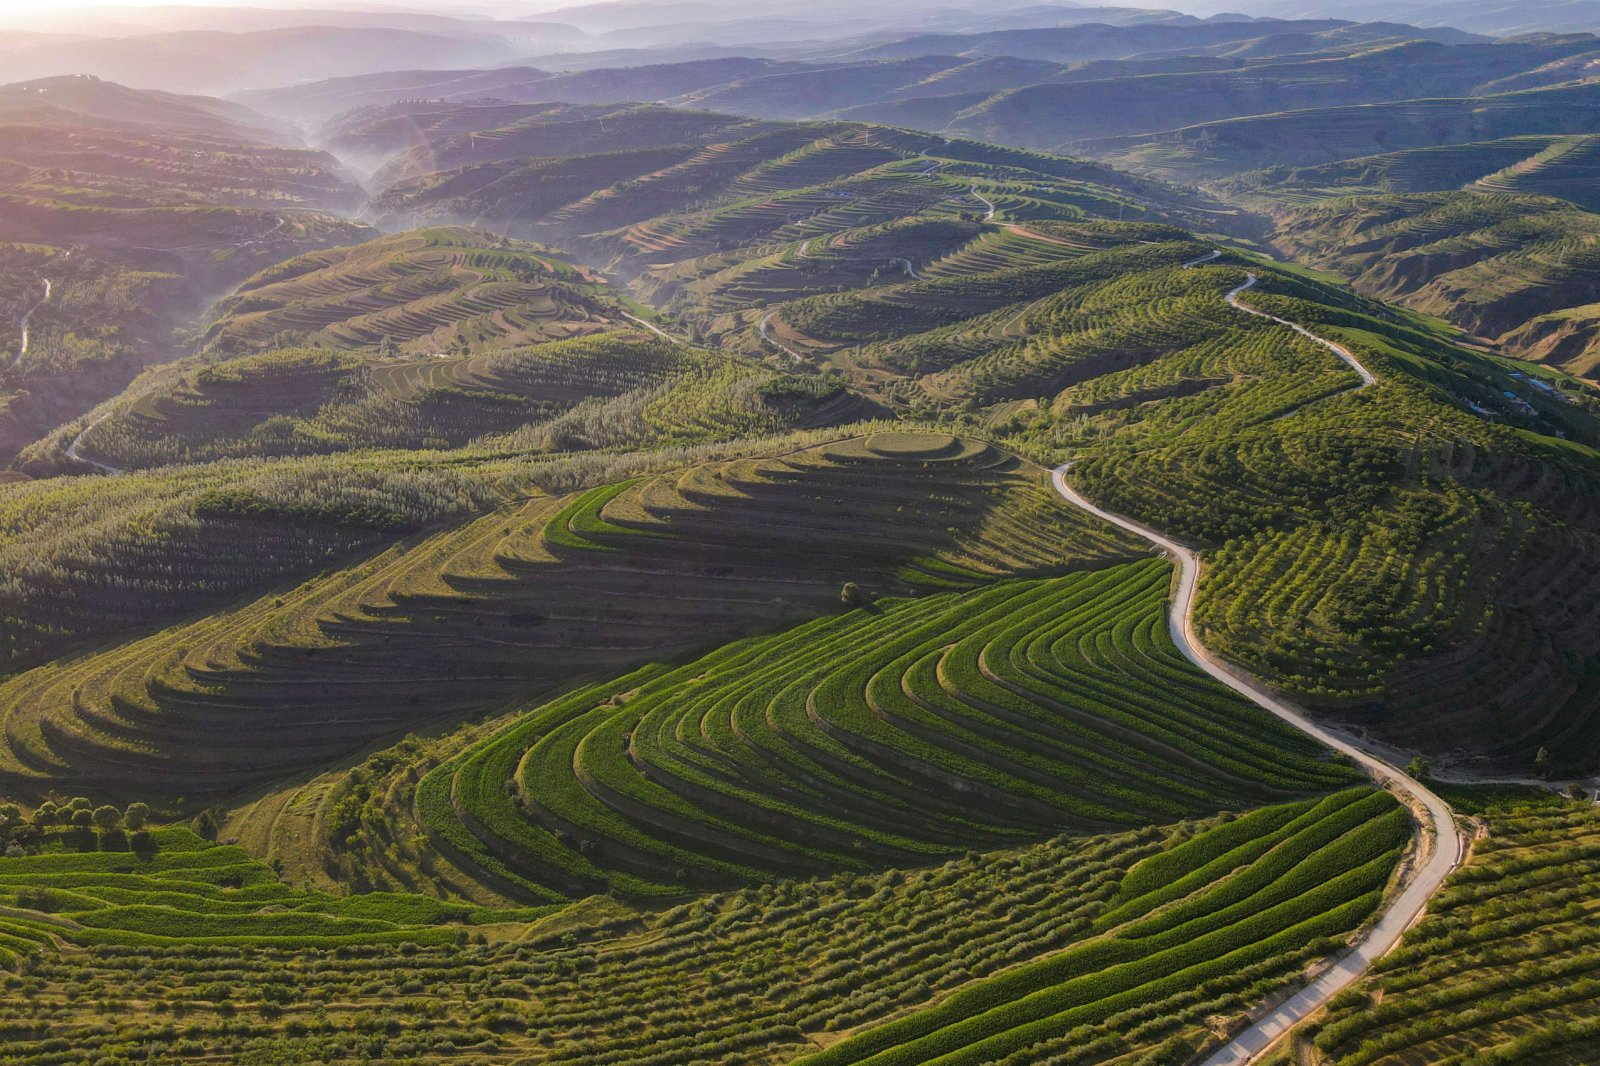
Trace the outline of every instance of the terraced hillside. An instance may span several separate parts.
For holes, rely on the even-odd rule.
[[[278,881],[270,867],[235,847],[217,845],[182,827],[123,829],[122,812],[108,808],[116,824],[106,830],[28,823],[21,835],[30,853],[0,858],[0,892],[8,907],[0,922],[0,962],[7,970],[37,956],[94,947],[158,952],[178,946],[233,949],[254,947],[333,948],[390,943],[445,945],[455,942],[458,926],[527,919],[527,909],[499,912],[415,897],[370,895],[338,898],[296,890]]]
[[[1600,843],[1600,814],[1589,800],[1573,803],[1489,810],[1469,862],[1430,903],[1429,914],[1360,985],[1338,998],[1325,1015],[1296,1038],[1296,1061],[1323,1064],[1446,1062],[1579,1062],[1588,1056],[1596,1038],[1596,984],[1591,976],[1599,960],[1593,916],[1593,872]]]
[[[643,147],[726,142],[772,128],[772,124],[733,115],[675,109],[649,104],[598,104],[475,102],[459,103],[401,103],[384,108],[362,109],[338,117],[317,136],[342,156],[387,161],[372,179],[379,187],[476,164],[638,149]]]
[[[1077,455],[1110,504],[1219,553],[1201,606],[1218,648],[1295,695],[1427,748],[1480,738],[1500,757],[1525,761],[1552,738],[1569,738],[1575,765],[1591,751],[1585,664],[1599,651],[1580,590],[1545,591],[1549,559],[1586,551],[1592,521],[1583,505],[1540,486],[1589,483],[1590,464],[1551,438],[1600,443],[1589,401],[1549,378],[1453,347],[1428,325],[1281,272],[1262,288],[1295,298],[1281,307],[1293,320],[1329,322],[1401,383],[1376,399],[1343,398],[1354,377],[1325,351],[1276,325],[1229,310],[1222,297],[1247,277],[1225,261],[1198,266],[1207,248],[1166,227],[1071,216],[1012,221],[1043,201],[1036,184],[986,184],[949,144],[840,182],[663,216],[598,233],[559,238],[634,278],[632,287],[724,345],[836,369],[894,409],[980,428],[1051,462]],[[1262,560],[1328,551],[1426,554],[1428,563],[1367,581],[1341,580],[1332,569],[1293,576],[1254,560],[1268,541],[1281,543]],[[1559,201],[1460,193],[1460,199],[1536,208],[1530,219],[1511,213],[1497,240],[1510,250],[1520,232],[1547,216],[1551,234],[1586,216]],[[820,142],[729,185],[893,143]],[[591,231],[582,213],[653,198],[643,178],[549,220]],[[994,204],[978,217],[937,193],[937,183],[966,177],[968,203]],[[901,172],[886,200],[827,196]],[[1479,604],[1530,603],[1529,609],[1484,625]],[[1549,623],[1531,603],[1551,593],[1572,625]],[[1418,425],[1444,450],[1439,461],[1419,466]],[[1472,596],[1436,576],[1463,565]],[[1049,157],[1012,154],[1008,158],[1040,175]],[[1525,502],[1535,508],[1532,525],[1506,518]],[[1501,306],[1508,315],[1520,297],[1508,290]],[[1505,264],[1538,263],[1541,249]],[[1409,531],[1391,545],[1390,522]],[[1001,188],[1024,198],[1002,203]]]
[[[779,375],[759,363],[691,347],[639,330],[614,330],[565,340],[496,349],[480,354],[385,357],[320,349],[281,349],[219,361],[206,356],[153,371],[75,440],[79,453],[122,470],[230,458],[322,454],[369,448],[498,451],[531,456],[598,448],[645,447],[777,432],[871,417],[871,406],[846,393],[841,383],[807,375]]]
[[[9,787],[23,790],[111,776],[129,791],[195,799],[305,768],[422,724],[483,713],[502,702],[638,663],[817,615],[838,602],[842,583],[853,580],[869,594],[947,587],[1136,553],[1121,536],[1057,505],[1042,471],[993,448],[948,437],[889,434],[804,450],[782,458],[715,464],[504,508],[470,524],[402,545],[365,563],[208,618],[16,678],[1,689]],[[216,494],[208,505],[222,514],[250,514],[251,497]],[[640,609],[640,595],[657,597],[654,611]]]
[[[1552,135],[1531,135],[1400,150],[1306,166],[1279,165],[1252,171],[1214,183],[1233,197],[1270,212],[1285,205],[1298,206],[1326,199],[1351,196],[1452,191],[1522,166],[1560,144],[1582,139]]]
[[[1213,650],[1306,700],[1412,745],[1439,750],[1459,745],[1528,763],[1543,745],[1574,767],[1589,765],[1597,748],[1586,676],[1597,649],[1587,595],[1570,584],[1582,574],[1563,567],[1590,551],[1594,428],[1592,412],[1551,384],[1544,393],[1514,366],[1452,346],[1421,322],[1290,275],[1274,274],[1240,299],[1344,343],[1378,376],[1378,387],[1350,392],[1351,375],[1336,392],[1303,394],[1286,408],[1272,406],[1269,382],[1293,379],[1293,372],[1260,370],[1232,397],[1225,386],[1177,391],[1186,380],[1223,377],[1218,364],[1194,361],[1210,344],[1176,360],[1170,354],[1121,376],[1128,396],[1161,382],[1162,398],[1147,406],[1115,408],[1064,424],[1057,413],[1009,408],[1009,429],[1079,453],[1073,480],[1098,503],[1209,551],[1197,609],[1198,633]],[[1207,264],[1185,273],[1209,279],[1215,299],[1241,280],[1236,268]],[[1117,375],[1106,375],[1084,397],[1101,397]],[[1289,343],[1262,334],[1263,355]],[[1221,352],[1251,351],[1237,334]],[[1146,300],[1145,307],[1183,306]]]
[[[729,436],[737,428],[783,421],[856,417],[853,397],[791,389],[721,392],[738,375],[705,381],[689,375],[690,392],[672,391],[641,408],[629,397],[579,406],[555,422],[452,449],[369,449],[271,459],[226,460],[122,472],[113,477],[45,476],[0,488],[0,608],[3,661],[8,672],[81,649],[94,640],[150,631],[179,619],[355,562],[408,536],[473,517],[533,493],[561,494],[643,474],[726,458],[768,456],[839,438],[839,429],[801,430],[751,437]],[[72,423],[29,451],[40,474],[80,471],[82,464],[58,458],[84,424]]]
[[[373,216],[391,225],[476,220],[511,233],[574,247],[573,238],[612,233],[637,255],[682,246],[692,225],[703,252],[747,244],[785,225],[798,236],[819,235],[825,230],[888,221],[920,210],[946,216],[987,209],[975,192],[1021,217],[1147,216],[1153,200],[1180,207],[1194,198],[1090,163],[893,128],[846,122],[753,123],[728,117],[641,107],[635,116],[642,132],[631,142],[616,141],[608,118],[604,134],[592,118],[504,157],[480,149],[484,163],[441,167],[385,188],[373,201]],[[684,128],[687,119],[662,120],[677,115],[697,117],[704,129]],[[648,227],[649,220],[677,214],[688,216]]]
[[[690,335],[749,353],[804,360],[862,342],[859,335],[808,328],[814,309],[839,303],[878,327],[874,338],[920,332],[1030,297],[1036,299],[1067,284],[1067,260],[1112,247],[1172,241],[1167,257],[1176,263],[1200,253],[1183,230],[1160,221],[1170,216],[1216,218],[1194,197],[1074,160],[860,124],[812,123],[767,130],[737,140],[676,148],[679,160],[640,174],[640,167],[661,163],[654,150],[470,167],[395,186],[376,197],[375,212],[393,224],[467,218],[560,245],[591,264],[619,275],[637,296],[683,319]],[[619,181],[583,187],[614,172]]]
[[[251,111],[215,100],[131,89],[87,77],[64,77],[0,86],[0,200],[6,219],[5,239],[66,247],[80,244],[133,266],[182,274],[207,296],[263,267],[304,250],[354,240],[371,231],[336,215],[357,208],[365,197],[336,160],[327,153],[284,144]]]
[[[1467,191],[1339,200],[1290,211],[1279,220],[1278,245],[1299,258],[1347,276],[1360,291],[1438,315],[1515,353],[1589,376],[1600,362],[1594,306],[1600,299],[1600,218],[1562,200],[1511,193]],[[1478,182],[1479,190],[1498,182],[1515,188],[1516,179],[1496,177]]]
[[[0,158],[35,181],[52,180],[71,194],[81,207],[112,198],[115,190],[136,191],[152,202],[223,203],[271,208],[297,207],[338,211],[355,210],[363,198],[334,156],[285,142],[267,119],[241,106],[206,97],[133,89],[90,76],[76,75],[0,85]]]
[[[209,348],[229,353],[295,345],[349,350],[378,348],[418,354],[471,352],[595,332],[621,319],[614,302],[604,298],[597,278],[534,247],[483,232],[459,228],[440,228],[400,234],[289,259],[255,275],[212,308],[202,342]]]
[[[364,196],[330,155],[279,143],[259,115],[221,101],[128,89],[85,76],[0,86],[0,241],[0,306],[7,338],[0,348],[0,462],[7,466],[27,446],[121,390],[147,364],[167,360],[182,348],[172,338],[214,295],[260,269],[306,250],[359,240],[374,231],[329,212],[357,207]]]
[[[1216,179],[1277,165],[1312,166],[1412,149],[1501,141],[1508,138],[1581,136],[1592,132],[1600,102],[1600,89],[1588,81],[1496,93],[1490,85],[1482,86],[1483,95],[1426,94],[1388,102],[1287,109],[1272,107],[1177,127],[1168,123],[1139,134],[1118,133],[1071,144],[1071,150],[1138,172],[1181,183]]]
[[[344,854],[364,875],[407,887],[538,900],[608,891],[647,896],[830,870],[922,865],[966,848],[989,848],[1062,830],[1087,834],[1267,802],[1352,781],[1353,771],[1274,719],[1192,670],[1172,645],[1163,617],[1171,569],[1148,561],[1043,581],[1020,581],[878,605],[735,644],[676,668],[652,667],[519,713],[498,733],[451,742],[459,750],[422,777],[441,752],[413,746],[384,756],[380,775],[317,782],[295,797],[276,796],[229,827],[289,868],[315,879],[310,854]],[[385,857],[384,840],[416,841]],[[328,839],[308,846],[305,831]],[[426,847],[449,857],[424,859]]]
[[[492,507],[527,476],[513,478],[504,461],[464,470],[457,455],[442,452],[429,461],[412,454],[381,453],[262,462],[231,462],[100,477],[51,477],[0,487],[0,662],[7,673],[108,637],[148,629],[344,562],[409,533]]]
[[[1107,983],[1062,983],[1054,997],[1084,1062],[1107,1062],[1141,1054],[1170,1060],[1217,1041],[1211,1026],[1285,983],[1355,927],[1371,910],[1408,831],[1390,799],[1364,789],[1230,817],[1095,837],[1071,837],[965,856],[917,870],[789,881],[700,898],[660,912],[637,912],[601,898],[532,922],[487,924],[508,916],[414,897],[366,896],[261,915],[222,910],[294,895],[264,880],[217,892],[205,885],[229,866],[204,869],[175,850],[152,857],[177,876],[165,898],[201,902],[209,928],[400,921],[406,932],[349,934],[335,951],[267,944],[258,936],[190,945],[89,946],[66,955],[43,950],[0,996],[0,1023],[10,1053],[25,1060],[84,1064],[131,1047],[170,1062],[204,1058],[223,1046],[238,1057],[379,1058],[417,1062],[476,1061],[789,1062],[816,1052],[851,1061],[884,1022],[911,1012],[899,1031],[989,1000],[1016,1018],[1020,989],[1090,965],[1107,967]],[[0,888],[17,920],[62,928],[85,900],[67,881],[19,901],[5,886],[49,866],[135,867],[115,880],[143,885],[132,857],[104,853],[0,860]],[[436,938],[458,931],[474,945],[439,947]],[[1175,888],[1193,893],[1175,908],[1169,902]],[[224,860],[233,848],[194,853]]]
[[[1230,194],[1270,211],[1283,204],[1299,204],[1332,197],[1394,193],[1442,192],[1467,187],[1478,191],[1546,195],[1568,200],[1590,210],[1600,207],[1600,194],[1596,194],[1594,157],[1600,142],[1588,135],[1525,135],[1489,141],[1473,141],[1397,151],[1305,167],[1278,166],[1251,172],[1220,183]]]

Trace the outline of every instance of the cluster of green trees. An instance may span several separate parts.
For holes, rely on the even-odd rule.
[[[0,803],[0,841],[6,841],[4,857],[14,858],[37,853],[46,840],[51,827],[70,827],[81,830],[94,829],[104,834],[124,829],[136,834],[142,833],[150,822],[151,810],[148,804],[138,800],[121,809],[111,804],[94,805],[88,798],[79,796],[59,803],[47,799],[31,810],[12,802]]]

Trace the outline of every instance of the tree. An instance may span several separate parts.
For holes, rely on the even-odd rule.
[[[1407,774],[1416,780],[1422,781],[1431,775],[1431,766],[1427,760],[1420,756],[1414,756],[1407,766]]]
[[[853,582],[845,582],[841,589],[840,600],[843,605],[848,608],[860,607],[865,601],[865,597],[858,585]]]
[[[72,810],[70,816],[70,824],[76,827],[83,828],[87,828],[93,824],[93,816],[91,810],[84,808]]]
[[[1548,777],[1551,770],[1551,755],[1546,747],[1542,746],[1537,751],[1534,762],[1535,772],[1541,777]]]
[[[134,802],[127,807],[123,819],[126,826],[129,830],[138,831],[145,827],[149,819],[150,809],[147,804],[140,802]]]
[[[35,825],[44,826],[56,824],[58,820],[58,807],[53,801],[45,800],[34,810],[33,821]]]
[[[115,807],[111,805],[103,805],[94,809],[91,816],[95,826],[102,831],[108,831],[117,827],[121,820],[121,812]]]

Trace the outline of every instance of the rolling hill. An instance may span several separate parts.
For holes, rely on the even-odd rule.
[[[0,457],[5,463],[55,427],[74,419],[126,385],[145,364],[167,360],[182,347],[173,337],[212,297],[261,268],[299,252],[359,240],[373,231],[333,213],[355,208],[364,196],[330,155],[288,145],[259,115],[221,100],[131,89],[90,77],[74,76],[0,86],[0,202],[8,264],[0,278],[0,302],[13,333],[0,374]],[[28,351],[21,351],[26,317]]]
[[[481,231],[443,228],[399,234],[285,260],[250,278],[210,309],[200,343],[208,350],[239,353],[297,344],[346,350],[384,348],[407,354],[466,353],[593,332],[622,319],[614,300],[608,301],[599,279],[536,248]]]
[[[8,74],[21,80],[84,73],[136,87],[216,94],[298,81],[420,67],[444,68],[511,61],[523,53],[503,37],[489,36],[470,38],[382,26],[348,27],[301,23],[287,27],[229,32],[206,28],[38,43],[8,55]]]
[[[1600,398],[1593,394],[1596,225],[1588,34],[1490,41],[1398,25],[999,4],[994,10],[750,6],[681,0],[558,11],[601,52],[524,66],[541,26],[353,11],[319,34],[281,13],[152,11],[152,34],[11,45],[137,65],[212,50],[183,77],[254,85],[272,63],[292,85],[225,103],[75,79],[0,90],[0,193],[18,237],[0,245],[0,325],[17,339],[0,372],[0,435],[19,455],[0,485],[0,988],[0,1058],[21,1063],[294,1062],[1195,1066],[1404,937],[1404,943],[1266,1059],[1275,1065],[1578,1060],[1594,1040],[1588,803],[1496,808],[1533,790],[1418,784],[1432,775],[1585,780],[1600,764]],[[471,70],[414,70],[458,49]],[[616,57],[703,57],[607,70]],[[277,122],[320,127],[308,150]]]
[[[1486,179],[1468,191],[1372,196],[1353,201],[1334,200],[1289,211],[1280,219],[1277,243],[1296,257],[1350,277],[1358,290],[1438,315],[1515,353],[1591,377],[1600,363],[1595,305],[1600,299],[1597,251],[1600,247],[1600,217],[1560,200],[1511,192],[1488,192],[1498,179]]]
[[[813,616],[838,601],[841,582],[855,580],[870,593],[967,585],[1006,574],[1048,571],[1071,561],[1129,554],[1123,538],[1053,503],[1043,471],[988,447],[948,438],[891,437],[821,447],[770,460],[706,465],[566,496],[536,498],[378,555],[365,564],[77,662],[68,674],[48,669],[20,675],[2,689],[9,788],[98,776],[110,765],[129,791],[161,790],[174,797],[222,793],[347,754],[377,738],[433,721],[483,713],[509,698],[569,684],[587,672],[621,667]],[[256,504],[247,494],[212,490],[199,504],[209,514],[247,516]],[[637,596],[647,588],[676,593],[641,612]],[[891,536],[866,531],[904,527],[908,514],[919,522]],[[239,744],[252,727],[261,743]]]
[[[1275,111],[1162,130],[1146,135],[1122,135],[1082,141],[1075,149],[1121,167],[1184,182],[1225,177],[1277,165],[1303,167],[1404,150],[1488,142],[1514,137],[1580,135],[1592,132],[1600,99],[1600,87],[1579,83],[1476,96],[1410,99],[1393,102]]]
[[[1096,24],[1091,11],[1058,8],[1051,25],[963,34],[898,34],[818,47],[808,56],[803,46],[737,51],[713,48],[705,57],[666,61],[671,50],[595,54],[578,70],[467,70],[373,75],[249,93],[239,99],[292,122],[331,122],[315,139],[328,144],[342,114],[354,108],[384,109],[423,99],[444,104],[600,104],[637,100],[783,120],[837,117],[903,126],[1030,148],[1057,149],[1113,137],[1152,136],[1195,124],[1299,110],[1548,87],[1575,78],[1562,64],[1580,64],[1598,50],[1589,34],[1494,42],[1453,31],[1379,22],[1156,18],[1142,23],[1112,20]]]
[[[0,244],[0,319],[8,332],[0,348],[0,461],[7,465],[21,450],[123,386],[144,364],[161,357],[172,327],[190,307],[189,290],[182,280],[170,274],[137,271],[87,255],[39,245]]]
[[[1588,459],[1567,454],[1560,438],[1596,444],[1593,401],[1552,379],[1455,346],[1432,325],[1288,273],[1228,259],[1202,266],[1207,250],[1167,220],[1225,218],[1159,184],[1132,185],[1109,170],[1071,160],[856,124],[814,124],[761,131],[733,143],[472,166],[402,183],[375,198],[380,217],[409,222],[467,216],[559,245],[626,282],[632,292],[723,347],[835,372],[900,414],[974,428],[1050,461],[1076,455],[1087,492],[1216,553],[1200,608],[1215,646],[1303,700],[1426,749],[1470,742],[1514,763],[1561,735],[1577,763],[1590,757],[1585,665],[1595,653],[1589,624],[1551,625],[1535,607],[1484,629],[1479,603],[1520,602],[1550,561],[1591,536],[1586,509],[1550,494],[1552,485],[1588,483]],[[1248,279],[1247,266],[1263,279],[1266,296],[1365,350],[1401,383],[1370,401],[1345,398],[1352,377],[1314,346],[1231,310],[1222,297]],[[1331,552],[1411,558],[1410,568],[1363,582],[1288,576],[1251,559]],[[1486,201],[1540,205],[1533,216],[1507,215],[1506,250],[1543,211],[1553,235],[1586,216],[1559,201],[1481,193]],[[1439,481],[1416,474],[1416,425],[1432,426]],[[1453,566],[1483,601],[1435,586],[1437,566]],[[1526,703],[1531,669],[1549,678],[1542,710]],[[1506,509],[1527,505],[1539,518],[1507,526]],[[1454,700],[1448,728],[1434,725],[1441,699]],[[1390,522],[1413,531],[1392,547]],[[1488,534],[1517,528],[1516,547]],[[1559,615],[1582,611],[1578,589]],[[1556,668],[1549,641],[1570,649]],[[1150,221],[1126,222],[1132,204]],[[1329,244],[1360,247],[1347,233]]]

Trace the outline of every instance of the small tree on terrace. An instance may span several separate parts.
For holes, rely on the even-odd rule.
[[[1407,774],[1416,780],[1421,781],[1428,777],[1431,773],[1431,766],[1428,761],[1420,756],[1415,756],[1407,766]]]
[[[80,828],[89,828],[93,823],[93,819],[92,810],[85,808],[82,808],[71,811],[69,822],[72,826]]]
[[[854,581],[844,583],[841,590],[840,597],[841,603],[848,608],[855,608],[860,606],[865,602],[865,598],[859,586]]]
[[[124,824],[129,830],[136,831],[142,830],[148,823],[150,812],[148,805],[142,802],[136,802],[129,805],[124,814]]]
[[[116,807],[109,805],[103,805],[94,809],[91,816],[94,825],[102,831],[108,831],[117,827],[121,820],[121,814]]]
[[[1546,747],[1541,746],[1537,751],[1534,762],[1535,772],[1541,777],[1548,777],[1551,771],[1552,756]]]

